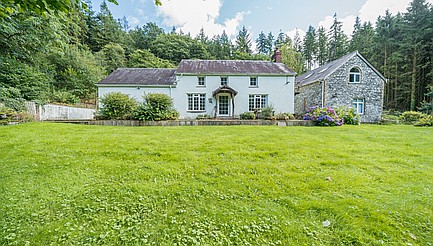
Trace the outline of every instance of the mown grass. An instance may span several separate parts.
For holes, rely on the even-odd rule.
[[[368,125],[327,128],[309,127],[232,126],[228,127],[112,127],[33,123],[24,125],[0,127],[0,244],[33,245],[123,244],[128,245],[336,245],[433,245],[433,129],[408,126],[388,126]]]

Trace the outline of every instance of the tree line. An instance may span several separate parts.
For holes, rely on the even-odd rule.
[[[279,47],[283,55],[283,62],[299,74],[338,58],[352,51],[358,50],[388,79],[385,92],[385,108],[399,110],[431,109],[433,84],[433,7],[424,0],[412,0],[405,13],[392,14],[388,12],[378,18],[375,24],[356,19],[353,33],[348,36],[342,31],[342,25],[335,14],[332,26],[315,28],[310,26],[304,38],[300,38],[299,33],[292,39],[282,32],[275,35],[271,32],[260,32],[255,40],[244,25],[232,41],[224,30],[221,34],[209,37],[203,28],[197,36],[177,30],[166,31],[155,23],[150,22],[144,25],[131,28],[125,17],[121,19],[115,19],[104,1],[101,5],[99,12],[92,11],[90,2],[75,0],[66,11],[55,11],[48,9],[41,14],[31,8],[14,10],[13,2],[0,7],[0,100],[4,101],[8,98],[16,98],[44,103],[51,101],[70,103],[95,101],[96,93],[95,83],[119,67],[151,67],[168,68],[175,67],[182,59],[259,60],[269,60],[275,48]]]

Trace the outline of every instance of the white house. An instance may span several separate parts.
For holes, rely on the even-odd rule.
[[[137,99],[141,100],[144,93],[164,93],[173,98],[174,106],[180,114],[180,118],[195,118],[200,115],[208,115],[214,117],[235,117],[245,112],[252,111],[269,106],[273,107],[276,113],[283,112],[294,113],[294,96],[295,72],[280,62],[262,61],[215,60],[182,60],[177,69],[119,68],[98,83],[98,94],[99,98],[110,92],[121,92]]]

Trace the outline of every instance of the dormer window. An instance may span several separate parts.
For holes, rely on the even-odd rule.
[[[205,77],[203,76],[199,76],[198,79],[198,86],[205,86]]]
[[[228,85],[228,78],[226,77],[221,77],[221,84],[222,86],[227,85]]]
[[[354,67],[350,70],[349,75],[349,83],[360,83],[361,81],[361,70],[359,69],[360,68]]]

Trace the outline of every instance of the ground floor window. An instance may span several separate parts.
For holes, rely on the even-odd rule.
[[[267,101],[268,95],[249,95],[249,111],[254,111],[254,110],[263,108],[267,107]]]
[[[353,106],[355,110],[356,113],[360,114],[364,114],[364,105],[365,107],[364,99],[354,99],[353,102]]]
[[[205,101],[206,95],[204,94],[188,94],[188,111],[205,111]]]

